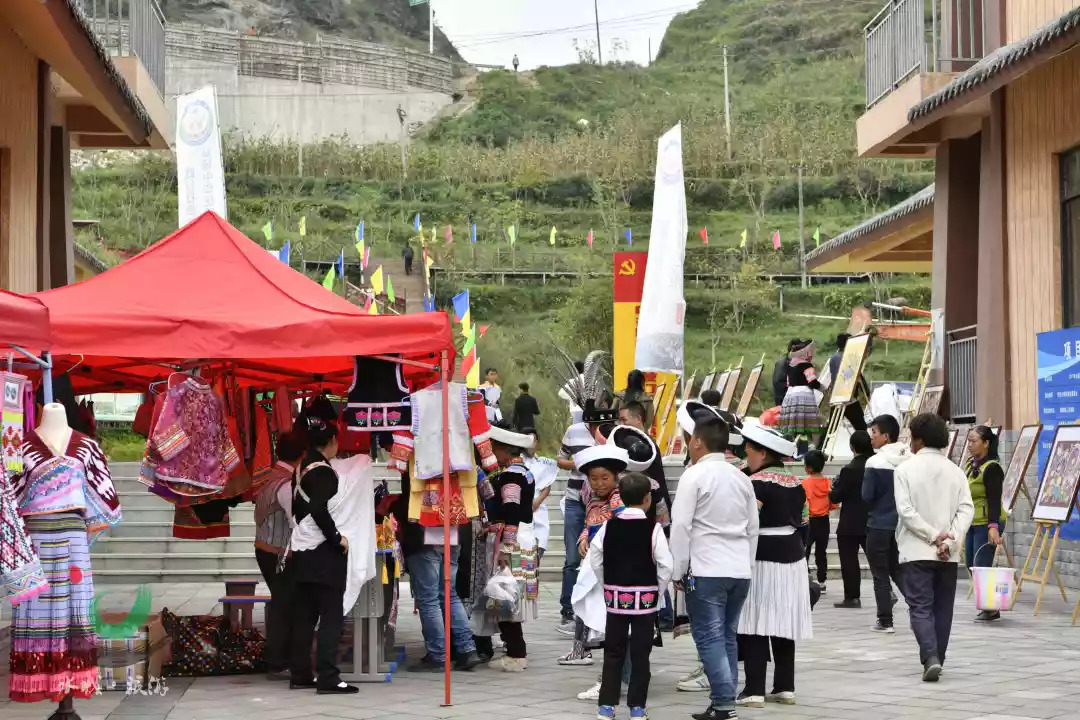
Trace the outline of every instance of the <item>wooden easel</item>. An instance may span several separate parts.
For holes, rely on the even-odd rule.
[[[822,449],[828,461],[831,461],[834,455],[833,448],[836,435],[844,419],[844,413],[846,409],[846,405],[831,406],[829,420],[822,443]]]
[[[1061,523],[1054,521],[1037,521],[1037,528],[1024,565],[1020,573],[1017,584],[1017,594],[1021,589],[1024,581],[1034,581],[1039,583],[1034,612],[1034,616],[1038,615],[1046,585],[1052,572],[1063,598],[1067,603],[1067,594],[1056,567],[1055,560],[1060,534]],[[1074,620],[1077,615],[1074,610]]]

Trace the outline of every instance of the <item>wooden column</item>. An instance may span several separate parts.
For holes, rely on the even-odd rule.
[[[50,208],[49,231],[50,273],[51,287],[60,287],[74,282],[74,230],[72,220],[70,138],[66,128],[62,126],[51,126],[50,176]]]
[[[37,68],[38,73],[36,98],[37,110],[36,136],[37,140],[37,193],[35,235],[35,246],[37,257],[36,285],[39,290],[51,288],[50,245],[50,208],[51,190],[50,186],[51,166],[50,160],[51,144],[51,69],[48,63],[39,60]]]
[[[1007,217],[1005,179],[1004,90],[991,94],[991,114],[984,121],[982,130],[979,204],[978,295],[978,354],[976,364],[976,412],[978,418],[991,418],[1009,428],[1011,420],[1011,377],[1009,371],[1009,316],[1007,310],[1008,283],[1006,229]]]

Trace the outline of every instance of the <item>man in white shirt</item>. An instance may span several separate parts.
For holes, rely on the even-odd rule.
[[[974,516],[974,508],[966,475],[945,454],[949,439],[946,423],[934,414],[917,415],[910,423],[911,447],[915,457],[896,468],[894,479],[896,507],[899,519],[896,533],[901,569],[912,629],[919,644],[924,682],[935,682],[941,674],[951,632],[960,549]]]
[[[674,561],[673,576],[677,582],[685,579],[686,602],[691,621],[691,631],[711,687],[711,705],[705,712],[694,716],[700,720],[726,720],[734,717],[738,674],[737,631],[741,610],[749,591],[756,550],[759,526],[756,496],[751,481],[726,460],[725,452],[729,443],[729,428],[714,409],[699,409],[692,412],[693,430],[687,446],[692,464],[683,474],[673,505],[670,543]]]

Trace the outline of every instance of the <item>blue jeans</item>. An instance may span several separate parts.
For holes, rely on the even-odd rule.
[[[567,499],[565,504],[564,521],[564,535],[565,557],[560,601],[562,616],[567,617],[573,617],[573,610],[571,600],[573,589],[576,583],[581,559],[578,546],[579,537],[585,526],[585,508],[581,501]]]
[[[989,525],[972,525],[965,538],[965,560],[968,568],[975,566],[977,552],[978,554],[979,567],[987,567],[992,565],[995,552],[994,548],[983,548],[988,542]],[[999,521],[998,531],[1000,535],[1004,536],[1005,524]]]
[[[426,650],[433,660],[443,663],[445,655],[445,633],[443,607],[444,575],[443,548],[439,546],[425,546],[423,550],[407,557],[406,562],[409,571],[411,592],[418,606]],[[451,630],[454,649],[459,655],[475,652],[475,645],[467,614],[454,588],[458,565],[459,548],[453,545],[450,549],[451,573],[450,583],[451,601]]]
[[[691,623],[691,632],[711,688],[711,703],[714,708],[721,710],[734,708],[738,681],[738,662],[737,633],[740,614],[750,588],[750,579],[714,578],[695,576],[693,590],[686,594],[686,601]]]

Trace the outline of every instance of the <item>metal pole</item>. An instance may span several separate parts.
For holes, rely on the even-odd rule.
[[[443,507],[443,571],[444,623],[445,652],[444,661],[444,706],[451,706],[451,605],[449,601],[452,596],[451,592],[450,523],[451,506],[449,418],[449,386],[451,375],[448,367],[449,363],[448,351],[443,349],[440,362],[442,405],[442,443],[443,489],[442,495]]]
[[[597,41],[597,52],[598,62],[601,66],[603,63],[599,20],[598,9],[598,0],[594,0],[594,11],[596,31]]]
[[[648,61],[647,66],[651,66],[652,59],[651,40],[651,36],[648,40]]]
[[[728,160],[732,160],[731,110],[730,112],[730,101],[727,45],[723,45],[723,52],[724,97],[726,139]]]
[[[804,206],[803,201],[803,166],[801,163],[797,166],[798,174],[798,198],[799,220],[799,249],[800,255],[801,285],[803,289],[807,289],[807,278],[805,258]]]
[[[295,100],[296,133],[296,137],[298,145],[298,176],[303,178],[303,141],[300,128],[300,108],[302,89],[302,64],[298,62],[297,69],[297,92]]]
[[[433,0],[428,0],[429,10],[429,54],[434,54],[434,17]]]

